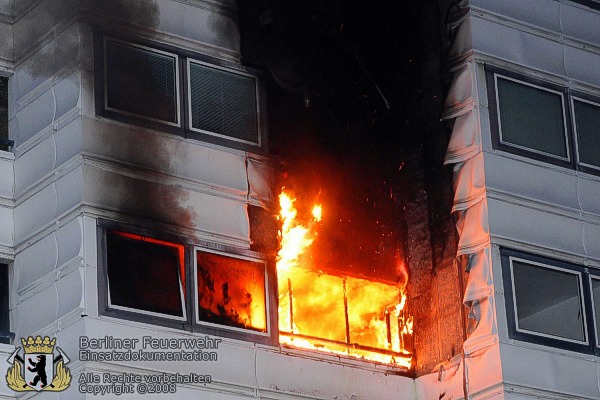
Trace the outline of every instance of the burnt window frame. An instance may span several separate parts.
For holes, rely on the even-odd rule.
[[[274,258],[266,254],[209,241],[192,239],[178,234],[168,233],[158,229],[111,220],[99,219],[97,223],[97,234],[98,268],[97,272],[98,286],[98,314],[102,316],[177,329],[186,331],[242,340],[262,344],[276,346],[278,341],[276,283],[275,262]],[[184,246],[185,289],[184,287],[185,321],[158,315],[152,315],[142,310],[131,309],[111,308],[108,299],[109,295],[107,259],[107,232],[112,230],[132,234]],[[215,252],[234,258],[250,259],[265,264],[265,308],[267,316],[267,332],[262,332],[253,330],[230,327],[225,325],[200,323],[196,321],[197,310],[196,295],[197,289],[196,276],[196,251]]]
[[[576,118],[574,106],[574,100],[600,105],[600,94],[592,94],[564,86],[493,66],[485,65],[488,98],[492,144],[493,151],[500,151],[521,156],[573,170],[579,171],[593,175],[600,176],[600,168],[579,162],[578,140],[576,129]],[[496,83],[497,76],[525,85],[552,92],[560,93],[562,97],[562,108],[567,147],[567,159],[540,153],[539,151],[501,141],[500,113],[498,101],[498,93]]]
[[[587,354],[600,355],[600,344],[598,340],[600,333],[596,333],[596,322],[594,313],[591,286],[591,279],[600,279],[600,270],[591,268],[565,261],[507,248],[501,248],[500,252],[506,311],[509,338],[515,340]],[[512,270],[512,260],[551,270],[566,271],[574,275],[578,275],[582,309],[585,341],[577,341],[541,333],[529,332],[524,329],[517,329],[516,303]]]
[[[258,154],[264,154],[268,153],[266,95],[266,73],[261,70],[243,65],[236,64],[195,52],[143,39],[117,35],[113,32],[101,30],[94,30],[94,73],[95,107],[96,115],[101,117],[168,133],[194,140]],[[106,65],[105,44],[107,40],[112,41],[158,53],[173,55],[176,59],[177,107],[178,123],[174,124],[159,120],[110,109],[106,107]],[[237,75],[254,78],[255,87],[257,143],[241,140],[237,138],[208,131],[202,131],[192,127],[190,111],[191,106],[189,66],[189,62],[195,62],[207,67]]]

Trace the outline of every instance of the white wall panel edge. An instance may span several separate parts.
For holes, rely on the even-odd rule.
[[[471,17],[477,18],[506,26],[512,29],[533,34],[559,43],[563,43],[570,47],[585,49],[591,52],[600,54],[600,43],[592,42],[577,38],[573,36],[566,35],[562,32],[546,28],[521,20],[494,12],[477,6],[471,5]],[[600,21],[600,17],[597,19]]]
[[[84,213],[82,217],[83,253],[82,278],[84,282],[83,291],[82,315],[98,316],[98,285],[97,274],[98,260],[97,223],[97,219]]]
[[[18,52],[15,45],[14,58],[15,66],[19,64],[46,46],[74,24],[78,24],[78,16],[74,13],[70,18],[59,20],[46,34],[34,41],[29,43],[28,47],[25,48]],[[14,27],[22,21],[27,22],[31,22],[21,18],[15,22]],[[42,3],[49,0],[40,0],[38,4]],[[17,32],[17,28],[15,28],[15,35]],[[28,13],[27,13],[22,17],[26,17]],[[36,10],[34,9],[30,10],[30,12]]]

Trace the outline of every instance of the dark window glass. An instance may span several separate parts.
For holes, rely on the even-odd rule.
[[[596,335],[599,341],[600,339],[600,279],[592,279],[591,284],[593,303],[595,317],[595,321]],[[600,343],[597,342],[596,346],[600,347]]]
[[[8,151],[8,146],[7,142],[9,137],[8,136],[8,79],[0,76],[0,150]]]
[[[500,130],[502,142],[522,147],[531,150],[556,156],[567,159],[568,155],[566,141],[566,135],[563,116],[563,100],[560,94],[544,90],[509,80],[497,76],[497,91],[500,120]]]
[[[600,106],[573,99],[574,108],[576,132],[578,147],[578,154],[579,162],[585,164],[600,168]]]
[[[10,329],[9,318],[9,304],[8,271],[8,267],[4,264],[0,264],[0,343],[4,343],[6,344],[10,343],[9,333]]]
[[[586,338],[580,286],[580,278],[577,274],[543,267],[512,259],[512,267],[514,291],[514,298],[516,306],[517,322],[517,329],[576,341],[585,342]]]
[[[265,267],[263,263],[240,259],[217,254],[197,251],[198,320],[228,326],[266,332],[267,328],[266,307],[265,272]]]
[[[253,78],[223,71],[190,62],[190,78],[191,124],[192,128],[252,143],[258,143],[258,130],[255,80]]]
[[[110,306],[116,308],[127,308],[178,317],[184,317],[183,304],[183,295],[185,283],[182,279],[184,275],[184,254],[183,246],[135,235],[110,230],[107,234],[107,266]]]
[[[126,113],[177,124],[178,120],[176,72],[176,62],[175,57],[134,46],[112,41],[106,39],[106,69],[105,73],[106,91],[106,108]]]

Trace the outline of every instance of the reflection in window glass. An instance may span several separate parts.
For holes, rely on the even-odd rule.
[[[191,124],[192,128],[217,134],[253,143],[258,143],[257,108],[255,82],[253,78],[224,71],[194,63],[190,63],[190,76]]]
[[[200,321],[263,332],[267,331],[265,276],[265,267],[264,263],[235,258],[213,253],[197,251],[198,319]]]
[[[183,246],[136,235],[110,230],[107,234],[107,269],[109,292],[109,305],[114,308],[134,309],[158,314],[184,318],[184,300],[183,289],[185,282],[180,279],[184,276],[183,251]]]
[[[568,156],[567,152],[566,137],[563,116],[563,103],[561,94],[540,89],[510,80],[497,77],[497,90],[501,137],[502,142],[519,146],[532,150],[560,157],[566,159]]]
[[[600,279],[591,279],[592,287],[592,294],[593,302],[595,317],[596,331],[596,335],[600,341]],[[600,343],[597,343],[597,346],[600,347]]]
[[[534,265],[512,259],[512,269],[517,321],[517,330],[521,330],[582,342],[586,341],[579,275],[559,270]]]
[[[600,106],[577,100],[573,100],[574,108],[576,132],[578,146],[578,156],[579,162],[585,164],[600,168]]]
[[[114,110],[168,122],[173,123],[178,123],[176,76],[176,61],[174,57],[142,48],[113,41],[106,40],[106,107]]]

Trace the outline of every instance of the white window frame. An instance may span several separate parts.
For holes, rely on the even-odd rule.
[[[570,154],[571,154],[568,137],[569,135],[567,117],[564,103],[565,95],[563,92],[558,91],[510,77],[497,72],[493,72],[495,89],[496,105],[497,119],[499,140],[501,144],[511,147],[553,158],[562,161],[570,162],[571,160]],[[566,158],[550,153],[505,141],[503,140],[502,133],[501,110],[498,86],[498,78],[500,78],[537,89],[559,95],[561,100],[561,105],[563,124],[563,138],[566,148]]]
[[[179,128],[181,127],[181,106],[180,83],[180,62],[177,54],[161,50],[126,41],[107,36],[103,36],[103,83],[104,87],[103,94],[103,106],[105,110],[131,117]],[[174,59],[175,63],[175,86],[176,92],[175,96],[176,100],[176,122],[171,122],[156,118],[145,116],[131,112],[111,107],[108,104],[108,87],[107,42],[110,41],[122,44],[122,45],[137,48],[152,53],[163,55]]]
[[[563,341],[565,341],[581,345],[589,345],[588,330],[586,316],[585,299],[583,289],[583,281],[581,272],[567,269],[522,258],[511,256],[509,258],[511,279],[513,302],[515,320],[515,324],[517,332]],[[515,280],[513,266],[513,261],[517,261],[522,263],[536,266],[547,269],[575,275],[578,277],[579,298],[582,309],[583,331],[585,340],[581,341],[543,333],[520,328],[515,287]]]

